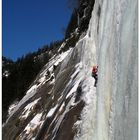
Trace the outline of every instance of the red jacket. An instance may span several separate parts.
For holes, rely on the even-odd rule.
[[[96,74],[98,70],[98,66],[93,66],[92,73],[95,74]]]

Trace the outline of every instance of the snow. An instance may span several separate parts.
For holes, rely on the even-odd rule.
[[[62,111],[63,107],[64,109],[65,104],[64,101],[59,109],[59,111]]]
[[[50,109],[47,115],[47,117],[51,117],[54,113],[57,107],[58,107],[58,103],[56,106]]]
[[[66,106],[65,105],[65,104],[64,101],[59,109],[60,112],[63,108],[65,106],[65,110],[64,111],[59,117],[57,121],[56,120],[56,116],[53,121],[54,122],[55,120],[56,124],[54,130],[53,128],[53,133],[54,137],[52,138],[53,140],[56,136],[56,134],[59,128],[60,128],[61,122],[62,122],[64,118],[66,113],[69,112],[70,108],[74,102],[75,100],[74,95],[70,100]]]
[[[73,87],[68,94],[67,93],[66,100],[70,95],[71,97],[71,94],[75,93],[81,80],[82,80],[82,78],[77,81],[76,82]]]
[[[30,113],[33,108],[41,98],[41,97],[37,99],[30,103],[25,107],[23,112],[21,116],[19,117],[22,118],[27,118],[28,117]]]
[[[10,116],[12,114],[18,103],[18,101],[15,101],[14,103],[9,106],[8,112],[8,116]]]
[[[52,66],[49,68],[49,72],[52,73],[53,71],[53,66]]]
[[[39,113],[37,114],[33,117],[33,118],[27,125],[19,136],[21,140],[26,139],[30,139],[34,140],[36,136],[35,137],[35,132],[37,132],[41,127],[44,121],[43,119],[42,121],[42,114],[44,113]]]
[[[55,77],[50,83],[50,84],[54,84],[55,82]]]
[[[30,94],[36,91],[36,90],[38,86],[37,85],[33,85],[26,93],[26,94]]]
[[[47,65],[45,65],[46,68],[41,72],[38,80],[35,81],[37,81],[41,84],[38,85],[38,87],[44,84],[51,79],[51,76],[54,76],[54,66],[56,66],[61,62],[62,62],[72,49],[70,48],[69,50],[60,54],[54,56],[52,60],[51,58],[49,62]],[[50,73],[50,75],[48,79],[46,79],[46,76],[48,70]],[[55,79],[53,79],[50,84],[53,84],[55,81]]]
[[[33,131],[31,130],[35,130],[42,122],[41,120],[42,114],[43,113],[40,113],[36,115],[35,116],[26,127],[25,126],[24,132],[26,132],[26,134],[29,134]]]
[[[27,101],[30,99],[32,98],[30,97],[32,97],[36,94],[38,87],[37,85],[33,85],[26,93],[26,95],[20,100],[15,108],[12,112],[7,120],[7,122],[10,118],[21,106],[22,105]]]
[[[57,61],[53,64],[57,66],[59,63],[63,61],[68,54],[72,49],[71,47],[68,51],[64,52],[61,54],[59,56],[57,60]]]
[[[39,81],[41,83],[43,83],[46,79],[46,77],[44,76],[40,78]]]
[[[63,42],[58,51],[59,53],[63,47],[64,48],[66,43],[64,42]]]

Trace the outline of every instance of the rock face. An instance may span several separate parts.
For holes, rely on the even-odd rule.
[[[32,139],[39,140],[87,140],[108,140],[112,139],[123,140],[135,140],[138,138],[137,127],[138,118],[137,117],[137,101],[138,95],[137,74],[138,76],[137,67],[138,63],[137,58],[138,58],[137,53],[138,48],[137,39],[137,1],[121,0],[113,0],[111,1],[105,0],[103,1],[95,1],[91,19],[86,34],[82,34],[79,39],[74,48],[69,47],[68,51],[63,51],[67,43],[67,39],[61,46],[58,55],[53,56],[51,60],[44,67],[26,93],[22,100],[19,102],[3,127],[3,140],[28,140]],[[98,73],[99,79],[97,86],[97,92],[94,86],[94,80],[91,76],[92,65],[99,65],[99,71]]]

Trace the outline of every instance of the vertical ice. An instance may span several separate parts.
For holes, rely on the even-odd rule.
[[[97,44],[98,50],[97,54],[99,63],[99,80],[97,92],[97,102],[96,129],[93,135],[93,140],[134,140],[138,139],[138,130],[137,126],[138,120],[137,116],[138,108],[137,106],[138,102],[138,78],[137,80],[138,72],[138,59],[137,61],[138,55],[137,53],[138,49],[138,36],[137,29],[138,31],[137,19],[138,15],[137,14],[137,4],[138,4],[137,0],[132,1],[130,0],[113,0],[109,1],[105,0],[103,2],[99,2],[99,5],[97,4],[94,6],[101,6],[101,10],[99,22],[99,31]]]

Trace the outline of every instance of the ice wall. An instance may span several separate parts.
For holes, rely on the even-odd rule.
[[[137,34],[138,27],[137,22],[138,14],[137,16],[138,4],[138,0],[105,0],[96,2],[92,17],[90,22],[96,23],[94,26],[98,28],[98,32],[94,31],[94,35],[97,49],[97,53],[99,69],[99,79],[97,91],[97,97],[96,124],[94,132],[92,135],[92,140],[134,140],[138,139],[138,112],[138,77],[138,53],[137,55],[138,47],[138,32]]]

